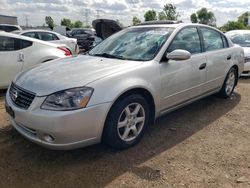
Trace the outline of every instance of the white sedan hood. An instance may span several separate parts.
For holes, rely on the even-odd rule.
[[[115,73],[129,69],[133,68],[141,64],[143,62],[130,61],[97,57],[89,56],[83,56],[81,55],[76,57],[67,58],[51,61],[35,67],[18,75],[14,82],[14,83],[22,88],[32,92],[36,93],[37,96],[44,96],[58,91],[63,90],[70,88],[85,86],[90,83],[97,80]]]

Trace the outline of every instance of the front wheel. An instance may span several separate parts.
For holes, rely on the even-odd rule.
[[[136,144],[140,141],[143,136],[146,129],[149,123],[149,106],[146,100],[142,96],[135,94],[126,97],[116,103],[112,108],[107,118],[104,129],[103,139],[106,143],[112,147],[119,149],[123,149],[128,148]]]
[[[233,92],[237,82],[237,72],[235,68],[231,68],[228,73],[225,80],[223,85],[219,93],[220,96],[224,98],[227,98],[231,96]]]

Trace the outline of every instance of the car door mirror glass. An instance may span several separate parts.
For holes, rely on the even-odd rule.
[[[186,60],[191,58],[191,53],[186,50],[177,49],[169,53],[166,53],[166,58],[170,60],[176,60],[174,61],[181,60]]]

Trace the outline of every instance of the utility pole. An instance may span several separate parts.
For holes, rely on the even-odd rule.
[[[85,8],[84,10],[85,16],[85,22],[86,26],[88,26],[89,18],[90,9]]]
[[[29,25],[29,20],[27,14],[25,17],[26,25],[27,28]]]
[[[100,16],[100,14],[101,10],[99,9],[97,9],[96,12],[97,13],[96,16],[97,20]]]

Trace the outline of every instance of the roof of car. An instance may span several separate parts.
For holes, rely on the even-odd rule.
[[[21,27],[19,25],[7,24],[0,24],[2,26],[8,26]]]
[[[27,40],[30,41],[40,43],[47,45],[56,47],[61,46],[63,45],[59,44],[61,45],[57,44],[56,44],[44,41],[29,37],[27,37],[25,36],[12,33],[6,32],[2,31],[4,32],[0,32],[0,36],[11,37],[19,39]]]
[[[33,32],[48,32],[56,34],[59,34],[57,33],[49,30],[35,29],[27,29],[29,30],[16,31],[13,33],[20,33],[18,34],[22,33]]]
[[[250,30],[234,30],[226,32],[226,34],[231,34],[238,33],[239,34],[250,33]]]

